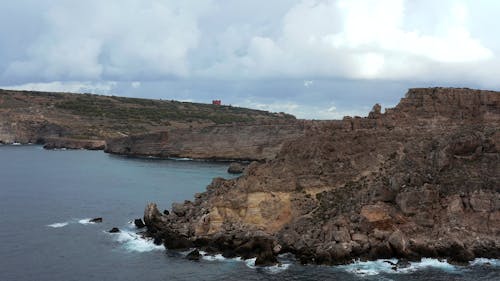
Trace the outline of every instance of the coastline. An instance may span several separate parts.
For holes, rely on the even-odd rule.
[[[250,165],[242,176],[233,180],[214,179],[204,193],[196,194],[194,200],[174,205],[167,215],[160,213],[154,203],[146,207],[144,218],[150,236],[164,243],[167,249],[197,248],[229,257],[256,258],[256,265],[275,265],[278,254],[289,253],[295,254],[301,263],[328,264],[345,264],[357,259],[372,260],[395,257],[411,261],[423,258],[444,258],[453,263],[464,264],[476,258],[500,258],[500,194],[498,190],[498,177],[500,138],[498,131],[500,120],[500,93],[467,89],[431,88],[427,89],[411,89],[396,107],[382,114],[376,105],[367,118],[347,118],[310,127],[303,136],[291,141],[279,151],[275,159]]]

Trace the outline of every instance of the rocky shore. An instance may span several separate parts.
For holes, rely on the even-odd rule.
[[[106,143],[104,140],[89,140],[85,139],[83,140],[79,139],[63,138],[47,138],[43,141],[45,149],[60,149],[64,148],[69,149],[75,149],[98,150],[104,150]]]
[[[500,92],[450,88],[410,89],[397,106],[382,113],[380,105],[375,105],[367,118],[349,118],[317,124],[307,127],[304,134],[284,144],[275,158],[261,163],[254,162],[246,168],[242,176],[229,180],[215,178],[206,191],[195,195],[194,200],[174,204],[170,212],[161,213],[153,202],[145,208],[144,220],[150,236],[170,249],[195,247],[208,252],[221,253],[226,257],[240,256],[244,258],[256,257],[256,265],[275,264],[279,253],[293,253],[303,263],[331,264],[348,263],[355,259],[373,259],[395,257],[412,260],[427,257],[447,258],[449,262],[464,263],[477,257],[500,258]]]

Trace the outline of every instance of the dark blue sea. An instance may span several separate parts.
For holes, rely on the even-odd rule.
[[[191,262],[184,258],[185,253],[167,250],[141,238],[130,221],[143,215],[144,206],[149,202],[157,202],[160,208],[169,209],[172,203],[192,199],[194,193],[203,191],[214,177],[232,177],[226,173],[227,164],[210,162],[129,158],[106,154],[100,151],[66,150],[45,150],[38,146],[14,146],[0,145],[0,281],[21,280],[51,281],[84,280],[318,280],[500,280],[500,262],[496,260],[477,260],[465,267],[454,266],[442,261],[428,259],[395,273],[385,261],[361,262],[346,266],[302,266],[293,261],[293,257],[282,256],[282,267],[255,268],[252,260],[224,259],[220,256],[206,256],[199,262]],[[103,217],[103,223],[88,224],[88,218]],[[123,232],[116,234],[106,233],[113,227],[119,227]]]

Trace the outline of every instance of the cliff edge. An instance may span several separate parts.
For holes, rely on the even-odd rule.
[[[367,118],[346,118],[342,120],[317,123],[307,127],[304,134],[285,143],[275,158],[264,163],[254,163],[246,169],[243,176],[229,180],[218,178],[213,180],[204,193],[196,194],[194,200],[174,205],[168,215],[161,214],[154,203],[146,207],[144,218],[150,235],[163,242],[167,248],[198,247],[210,252],[219,252],[226,256],[257,257],[256,264],[263,265],[275,263],[277,254],[288,252],[295,254],[302,262],[332,264],[349,262],[356,259],[441,257],[454,262],[466,262],[476,257],[500,258],[500,92],[452,88],[423,88],[410,90],[397,106],[382,113],[379,105],[375,105]]]

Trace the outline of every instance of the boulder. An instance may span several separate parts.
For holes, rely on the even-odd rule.
[[[144,222],[150,232],[156,232],[161,227],[162,219],[162,215],[159,211],[156,204],[154,203],[149,203],[146,207],[144,213]]]
[[[388,241],[392,248],[395,254],[399,256],[407,256],[408,252],[407,247],[407,241],[404,235],[401,231],[398,230],[394,232],[389,236]]]
[[[245,259],[256,257],[255,266],[267,266],[274,265],[279,261],[277,261],[275,252],[273,251],[274,247],[274,243],[271,239],[264,237],[252,237],[247,241],[243,243],[238,247],[236,249],[236,254],[240,256]]]
[[[247,166],[237,162],[234,162],[229,165],[227,172],[233,174],[242,174],[245,169],[246,167]]]
[[[140,229],[145,227],[146,226],[143,221],[143,220],[139,218],[140,219],[135,219],[134,221],[134,225],[138,228]]]
[[[88,221],[91,223],[101,223],[103,222],[103,218],[102,217],[99,217],[91,219]]]
[[[119,228],[113,227],[112,229],[107,232],[111,233],[119,233],[120,232]]]
[[[196,249],[187,254],[186,259],[193,261],[199,261],[201,258],[201,256],[200,252]]]
[[[176,215],[180,217],[181,217],[185,216],[188,209],[189,208],[185,205],[187,204],[177,203],[173,203],[172,206],[172,212]]]

